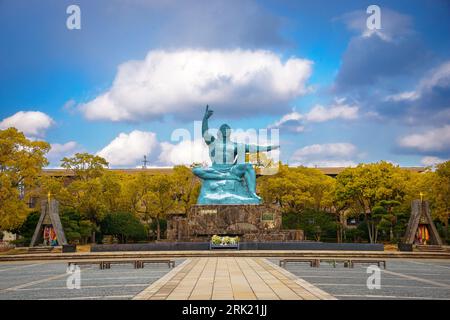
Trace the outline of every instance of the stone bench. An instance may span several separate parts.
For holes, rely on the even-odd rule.
[[[144,265],[147,263],[161,263],[168,264],[169,269],[170,268],[174,268],[175,266],[175,261],[170,259],[139,259],[141,260],[137,260],[138,264],[138,268],[144,268]]]
[[[144,268],[145,263],[161,263],[168,264],[168,268],[175,267],[175,261],[168,259],[117,259],[115,260],[88,260],[72,261],[68,262],[68,268],[72,265],[89,265],[98,264],[101,269],[110,269],[112,264],[127,264],[131,263],[135,269]]]
[[[386,269],[386,261],[377,259],[357,259],[335,258],[294,258],[290,259],[282,259],[278,262],[281,267],[285,267],[287,262],[308,262],[310,265],[310,267],[320,267],[320,262],[327,262],[332,263],[334,268],[339,263],[343,263],[344,267],[354,268],[354,264],[375,264],[379,267],[383,266],[384,269]]]
[[[318,267],[320,264],[319,259],[315,258],[293,258],[291,259],[281,259],[279,262],[279,266],[281,267],[285,267],[288,262],[292,263],[293,262],[297,263],[306,262],[310,264],[310,267]]]
[[[384,269],[386,269],[386,260],[372,259],[351,259],[350,262],[350,267],[353,268],[355,264],[375,264],[379,267],[383,266]]]
[[[318,267],[320,266],[320,262],[327,262],[332,264],[335,269],[338,263],[343,263],[344,267],[350,267],[351,263],[351,260],[349,259],[330,258],[329,258],[323,258],[319,259],[319,264],[316,266]]]

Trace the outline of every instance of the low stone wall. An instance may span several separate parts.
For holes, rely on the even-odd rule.
[[[156,242],[154,243],[147,243],[125,244],[96,244],[91,246],[91,252],[98,252],[121,251],[170,251],[209,250],[209,242]]]
[[[342,243],[305,242],[292,241],[286,242],[240,242],[240,250],[323,250],[328,251],[332,250],[347,251],[384,251],[383,244]],[[133,251],[174,251],[209,250],[209,242],[160,242],[158,243],[126,244],[114,244],[92,245],[91,252]]]
[[[280,208],[275,206],[263,205],[194,205],[190,210],[187,216],[176,214],[167,216],[167,237],[169,240],[184,241],[203,241],[208,240],[213,235],[223,235],[238,236],[245,241],[276,241],[303,240],[303,232],[300,230],[281,230],[281,225],[282,221]]]
[[[349,243],[334,243],[312,242],[244,242],[240,244],[240,250],[321,250],[330,251],[334,250],[349,251],[384,251],[384,245],[382,244]]]

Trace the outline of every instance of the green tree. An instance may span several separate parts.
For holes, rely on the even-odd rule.
[[[185,166],[175,166],[174,169],[173,178],[176,182],[176,189],[178,205],[177,207],[184,213],[187,215],[191,207],[196,204],[197,200],[200,190],[201,185],[199,181],[193,174],[191,169]]]
[[[400,205],[400,202],[393,200],[381,200],[372,210],[373,218],[375,222],[376,226],[378,229],[382,226],[386,226],[389,230],[389,239],[392,243],[394,240],[394,231],[393,233],[394,228],[397,223],[397,215],[394,208]]]
[[[11,231],[19,235],[20,235],[21,238],[17,240],[16,241],[17,244],[21,244],[27,246],[30,244],[32,237],[34,233],[40,216],[40,212],[38,211],[32,211],[34,212],[30,212],[26,218],[21,225],[21,226]]]
[[[318,211],[332,211],[334,192],[334,187],[335,183],[332,178],[325,175],[317,169],[302,167],[294,168],[290,168],[286,165],[281,165],[278,174],[271,176],[264,176],[259,179],[259,190],[265,202],[279,205],[284,212],[296,212],[300,213],[306,209],[314,209]]]
[[[104,215],[108,210],[108,202],[104,200],[106,197],[110,199],[115,190],[110,183],[105,189],[105,183],[106,168],[108,164],[106,160],[98,156],[91,155],[87,153],[78,153],[71,157],[66,157],[61,160],[61,166],[74,173],[74,180],[59,193],[59,199],[66,208],[72,209],[82,214],[83,218],[89,220],[93,226],[98,226]],[[92,233],[91,241],[95,244],[96,227]]]
[[[61,221],[68,243],[87,243],[88,239],[96,228],[91,221],[85,219],[77,212],[73,210],[63,210],[61,214]]]
[[[152,214],[152,218],[154,218],[157,225],[157,240],[160,240],[161,236],[161,232],[160,219],[165,217],[169,213],[173,211],[176,207],[178,198],[177,189],[176,187],[177,183],[173,175],[157,174],[150,176],[149,187],[149,192],[144,196],[143,201],[146,202],[146,206],[149,206],[149,210]]]
[[[43,141],[33,141],[26,138],[23,133],[14,128],[8,128],[10,129],[0,130],[0,229],[11,230],[19,227],[30,212],[26,203],[31,194],[29,191],[33,190],[36,186],[37,180],[42,168],[48,164],[45,154],[50,150],[50,145]]]
[[[147,232],[144,226],[139,220],[136,216],[131,213],[127,212],[118,212],[116,213],[110,213],[105,216],[101,223],[101,230],[103,234],[111,235],[116,237],[120,243],[125,243],[129,240],[146,240]]]
[[[157,240],[161,240],[161,230],[160,219],[164,219],[167,214],[177,210],[177,205],[179,204],[180,192],[178,183],[173,174],[160,174],[150,175],[146,173],[140,173],[130,181],[127,186],[127,193],[133,208],[133,211],[149,224],[155,219],[156,226]]]
[[[320,241],[323,234],[328,232],[334,230],[336,226],[336,224],[333,218],[329,213],[325,212],[318,211],[312,210],[305,210],[300,216],[299,221],[299,225],[301,229],[303,229],[307,237],[314,237],[315,241]]]
[[[153,196],[151,189],[151,176],[143,172],[136,175],[131,176],[124,182],[124,186],[123,193],[127,203],[129,203],[131,210],[135,215],[139,216],[141,220],[146,222],[148,226],[152,221],[153,211],[152,213],[153,208],[152,204]]]
[[[448,239],[448,234],[449,224],[448,224],[450,213],[450,160],[449,160],[438,165],[435,172],[436,178],[434,181],[433,186],[434,195],[433,200],[433,208],[434,216],[445,224],[445,238]]]
[[[387,162],[382,161],[378,163],[366,164],[361,164],[353,168],[347,168],[336,177],[336,199],[339,201],[350,201],[352,210],[357,214],[363,213],[367,224],[369,240],[372,243],[377,243],[379,216],[373,214],[373,209],[382,201],[394,201],[402,202],[407,192],[407,185],[411,179],[410,172],[392,164]]]
[[[103,158],[99,156],[94,155],[87,153],[77,153],[72,157],[64,157],[61,161],[61,166],[66,169],[72,171],[77,178],[81,180],[88,180],[94,178],[101,177],[105,172],[105,170],[108,166],[108,162]]]

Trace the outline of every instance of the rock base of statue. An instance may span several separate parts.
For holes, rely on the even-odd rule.
[[[167,221],[167,236],[169,240],[188,241],[209,241],[212,235],[222,235],[239,236],[242,241],[272,241],[303,240],[303,233],[299,234],[298,230],[281,230],[281,212],[279,208],[265,205],[238,205],[196,205],[192,207],[188,215],[169,215]]]
[[[241,179],[241,181],[233,180],[203,180],[198,202],[199,205],[230,204],[260,204],[261,201],[259,197],[253,195],[249,192],[247,187]]]

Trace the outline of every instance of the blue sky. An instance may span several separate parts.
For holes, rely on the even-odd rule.
[[[174,129],[183,128],[193,132],[193,121],[201,119],[206,102],[216,112],[211,119],[211,128],[227,122],[235,129],[279,128],[282,160],[292,165],[335,166],[386,160],[405,166],[430,165],[450,158],[450,5],[448,1],[248,1],[176,1],[114,0],[82,1],[45,0],[41,1],[0,0],[0,128],[15,126],[31,138],[45,139],[53,145],[49,158],[53,167],[59,166],[59,158],[81,151],[101,154],[115,167],[136,167],[145,153],[155,166],[201,161],[205,156],[201,141],[186,142],[170,141]],[[381,30],[369,30],[366,25],[368,5],[377,4],[381,10]],[[81,30],[68,30],[66,7],[77,4],[81,11]]]

